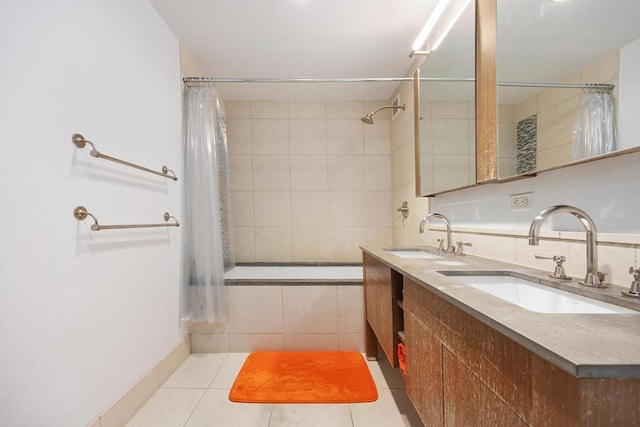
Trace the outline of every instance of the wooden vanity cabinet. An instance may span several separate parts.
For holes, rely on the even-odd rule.
[[[407,364],[406,379],[406,391],[425,425],[434,426],[579,426],[629,426],[640,425],[640,380],[607,378],[601,379],[583,379],[574,377],[420,285],[405,277],[403,286],[404,290],[405,339]]]
[[[392,366],[397,367],[397,354],[396,350],[399,339],[398,331],[402,329],[402,321],[399,317],[398,305],[399,301],[398,294],[401,294],[402,275],[376,259],[363,252],[364,280],[366,323],[366,355],[370,358],[377,358],[377,345],[379,344]]]

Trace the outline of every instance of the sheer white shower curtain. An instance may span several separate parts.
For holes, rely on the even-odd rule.
[[[609,93],[589,92],[583,94],[581,102],[577,110],[573,129],[572,152],[573,160],[576,160],[610,152],[615,150],[616,140],[614,109],[613,99]]]
[[[224,274],[225,268],[233,265],[233,260],[230,235],[230,210],[228,176],[228,151],[224,107],[215,87],[210,84],[199,84],[185,87],[185,168],[184,193],[184,220],[183,283],[181,295],[181,321],[189,323],[206,321],[212,324],[223,321],[226,317],[225,307]]]

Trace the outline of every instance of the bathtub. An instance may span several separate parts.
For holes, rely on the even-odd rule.
[[[237,265],[225,273],[225,285],[231,285],[315,285],[362,285],[363,275],[362,265],[273,265],[252,264],[248,265]]]

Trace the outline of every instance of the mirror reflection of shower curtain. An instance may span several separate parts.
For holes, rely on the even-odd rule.
[[[225,115],[223,103],[214,86],[209,84],[199,84],[185,87],[185,139],[184,143],[185,157],[185,177],[183,191],[184,219],[183,282],[181,289],[181,322],[190,323],[206,321],[213,324],[226,320],[225,304],[224,271],[233,266],[234,262],[230,234],[231,230],[230,217],[229,165]]]
[[[573,160],[576,160],[610,152],[615,150],[616,140],[614,105],[612,97],[610,93],[604,93],[591,92],[583,94],[581,102],[577,110],[572,133],[572,154]]]

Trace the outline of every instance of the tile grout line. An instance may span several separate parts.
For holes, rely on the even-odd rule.
[[[204,389],[204,391],[197,404],[196,404],[187,418],[187,419],[183,425],[183,427],[186,427],[191,419],[193,415],[201,403],[208,390],[209,389]]]

